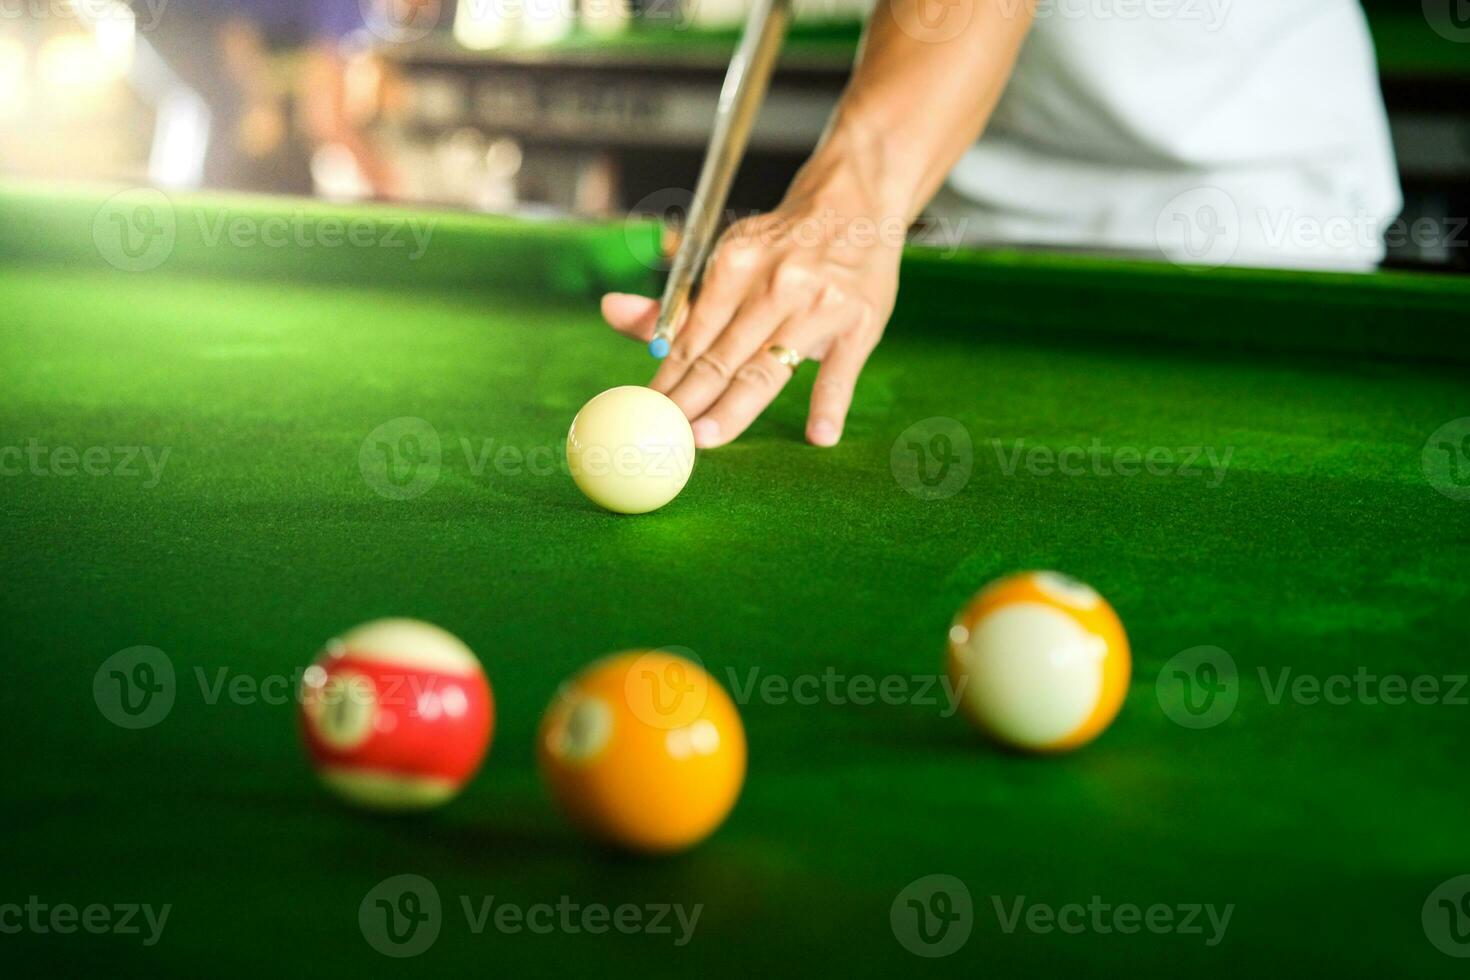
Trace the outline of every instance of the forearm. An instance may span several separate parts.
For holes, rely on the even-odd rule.
[[[954,163],[980,135],[1004,89],[1031,21],[1030,4],[1016,0],[881,0],[873,13],[852,77],[818,147],[793,184],[789,197],[798,199],[859,192],[885,211],[912,220],[938,189]]]
[[[303,56],[298,81],[298,99],[301,109],[301,115],[306,133],[315,143],[344,142],[350,137],[351,129],[346,118],[345,69],[342,59],[331,46],[319,43],[310,47]]]
[[[331,44],[319,43],[312,46],[305,55],[298,85],[298,97],[306,134],[315,145],[337,144],[346,148],[366,180],[376,194],[391,194],[397,191],[397,178],[393,169],[364,135],[348,112],[346,84],[346,63]]]

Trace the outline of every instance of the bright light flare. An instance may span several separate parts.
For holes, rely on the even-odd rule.
[[[525,0],[460,0],[457,6],[453,26],[453,36],[460,45],[472,50],[488,50],[505,45],[511,41],[517,29],[521,4]]]
[[[88,19],[93,30],[98,52],[119,77],[124,76],[131,70],[136,47],[136,20],[133,11],[117,0],[96,0],[95,4],[81,4],[78,8],[89,10],[81,16]]]
[[[0,36],[0,121],[13,121],[19,119],[24,113],[28,91],[27,62],[27,50],[19,39]]]
[[[110,65],[101,59],[94,38],[88,35],[67,33],[54,36],[46,40],[37,54],[37,75],[43,85],[58,90],[72,90],[96,88],[114,80],[116,76]]]

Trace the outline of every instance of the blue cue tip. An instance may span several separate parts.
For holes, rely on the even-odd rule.
[[[670,344],[668,340],[661,337],[653,339],[648,345],[648,349],[651,355],[656,359],[664,359],[668,354],[670,350]]]

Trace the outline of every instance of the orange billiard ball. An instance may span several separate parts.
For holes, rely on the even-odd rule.
[[[561,686],[543,717],[538,738],[538,753],[543,774],[553,794],[572,821],[597,838],[636,852],[670,852],[693,846],[713,832],[732,810],[743,784],[747,757],[744,730],[735,705],[724,689],[698,664],[670,652],[650,651],[615,654],[590,665]]]
[[[364,624],[329,642],[316,661],[303,674],[299,707],[300,725],[308,756],[325,786],[347,801],[367,808],[399,811],[431,808],[453,798],[476,772],[490,744],[495,717],[491,688],[478,659],[460,639],[432,624],[408,619],[383,619]]]
[[[1010,747],[1035,752],[1062,752],[1077,748],[1098,737],[1120,712],[1132,673],[1129,646],[1121,621],[1107,601],[1087,584],[1054,572],[1038,571],[1006,577],[981,590],[961,611],[949,630],[948,671],[967,719],[988,735]]]

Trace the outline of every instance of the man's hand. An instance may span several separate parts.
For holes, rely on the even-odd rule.
[[[739,436],[785,385],[793,372],[769,351],[772,345],[821,362],[806,430],[809,442],[828,447],[840,439],[858,375],[886,327],[896,296],[900,255],[906,230],[960,156],[978,137],[1002,92],[1032,19],[1031,5],[992,0],[945,0],[936,18],[923,0],[878,0],[854,72],[822,141],[775,212],[736,223],[721,239],[706,270],[703,286],[651,386],[671,397],[692,421],[698,446],[719,446]],[[645,342],[650,339],[659,308],[654,300],[614,293],[603,299],[603,315],[615,329]]]
[[[859,373],[877,344],[893,307],[906,222],[901,214],[884,218],[861,193],[827,194],[818,198],[790,198],[773,212],[736,223],[721,237],[707,269],[702,289],[650,386],[669,395],[692,421],[697,445],[704,448],[722,445],[738,437],[772,401],[794,374],[769,348],[787,348],[803,358],[820,361],[806,429],[807,440],[817,446],[833,446],[841,436]],[[658,310],[657,300],[613,293],[602,300],[603,315],[614,328],[646,343],[651,337]]]

